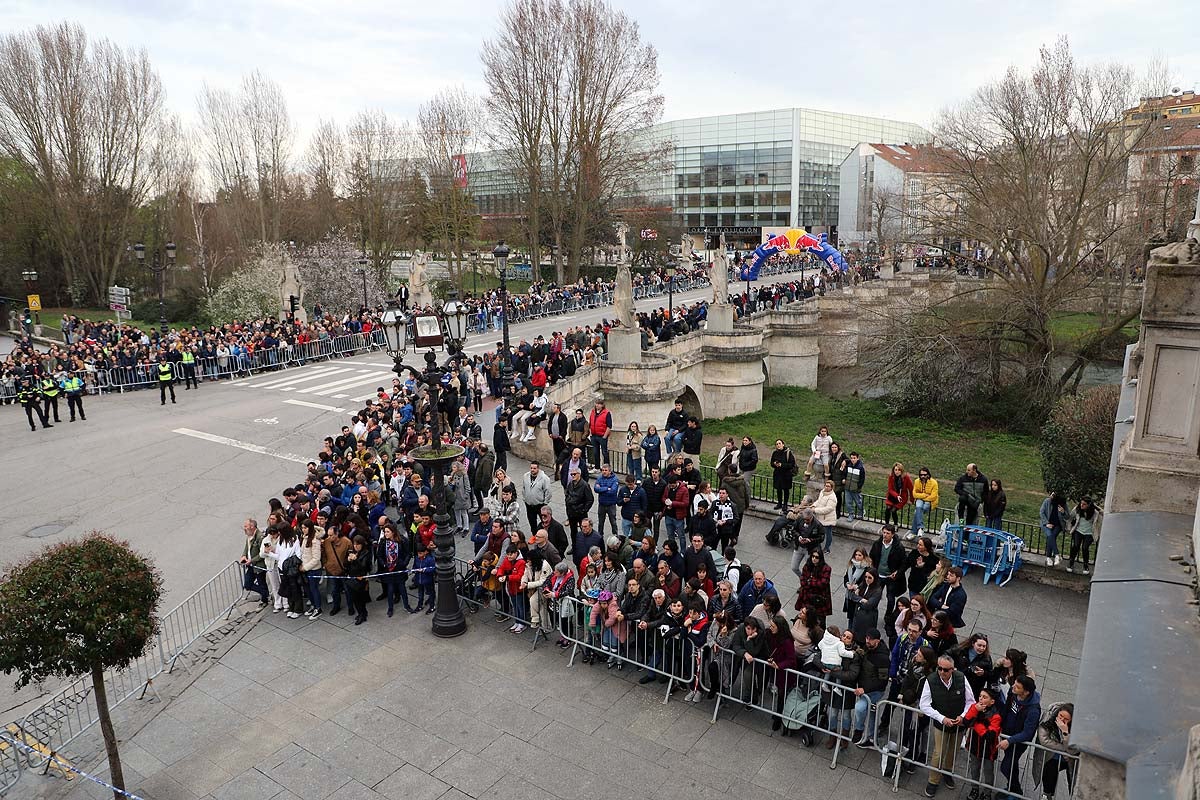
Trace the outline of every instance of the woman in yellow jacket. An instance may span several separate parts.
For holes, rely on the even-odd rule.
[[[911,541],[922,535],[925,519],[927,515],[932,519],[933,512],[937,509],[939,500],[939,488],[937,480],[932,478],[928,468],[922,467],[913,485],[914,512],[911,526],[906,538]]]

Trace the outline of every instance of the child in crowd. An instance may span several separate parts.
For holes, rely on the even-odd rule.
[[[841,640],[841,632],[837,626],[829,626],[822,637],[818,644],[822,666],[828,669],[840,669],[842,665],[842,658],[853,657],[854,651],[847,648]]]
[[[435,560],[427,545],[422,542],[418,546],[417,556],[412,563],[418,592],[416,607],[411,613],[416,613],[427,600],[426,614],[433,613],[435,604],[434,572],[435,568]]]

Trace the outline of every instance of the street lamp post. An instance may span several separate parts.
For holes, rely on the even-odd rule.
[[[442,382],[461,350],[465,335],[467,312],[464,305],[453,300],[447,303],[441,320],[436,314],[416,314],[413,321],[414,346],[431,348],[424,353],[424,368],[418,368],[402,363],[407,350],[407,320],[395,300],[388,300],[388,307],[381,319],[388,351],[394,361],[393,371],[402,378],[405,372],[412,373],[416,381],[426,387],[431,410],[431,443],[427,446],[415,448],[410,454],[418,463],[432,472],[432,499],[435,507],[434,522],[436,604],[431,631],[441,638],[455,637],[466,631],[466,622],[455,586],[455,543],[445,485],[445,472],[449,465],[465,453],[464,446],[442,443],[439,407]],[[444,365],[438,365],[435,347],[444,345],[450,356]]]
[[[357,262],[359,266],[358,272],[360,275],[362,283],[362,291],[363,299],[362,308],[364,311],[368,308],[367,291],[367,266],[369,262],[365,257],[360,257]]]
[[[674,281],[676,273],[676,269],[674,265],[669,265],[667,268],[668,290],[668,320],[673,322],[673,293]]]
[[[512,392],[513,378],[510,349],[509,318],[507,284],[507,261],[510,251],[501,239],[493,250],[493,255],[500,282],[500,291],[502,322],[502,347],[500,371],[501,401],[508,410]]]
[[[176,245],[172,242],[167,242],[164,246],[165,260],[159,250],[155,250],[150,261],[149,268],[156,278],[158,285],[159,313],[160,332],[165,335],[169,331],[165,311],[165,275],[168,268],[174,266],[176,261]],[[146,266],[146,249],[144,243],[138,242],[133,247],[139,266]]]

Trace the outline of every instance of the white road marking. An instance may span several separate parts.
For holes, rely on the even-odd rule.
[[[283,382],[283,380],[278,372],[269,374],[263,373],[257,374],[247,378],[232,382],[231,385],[260,387],[265,385]],[[329,365],[316,367],[312,372],[317,373],[326,373],[334,371],[336,367]]]
[[[346,409],[295,399],[286,399],[282,403],[334,412],[344,412]]]
[[[336,399],[343,399],[349,397],[349,395],[345,394],[336,394],[332,396],[332,397]]]
[[[299,390],[299,393],[307,394],[312,393],[328,396],[336,392],[358,384],[365,385],[372,383],[379,384],[379,379],[392,374],[388,372],[369,373],[344,380],[340,380]]]
[[[256,418],[253,422],[260,423],[270,425],[274,425],[278,424],[279,420],[275,416],[270,418]]]
[[[173,429],[174,433],[252,452],[302,464],[307,464],[309,460],[298,455],[276,451],[259,445],[227,437],[186,428]]]
[[[274,376],[270,379],[259,383],[247,384],[251,388],[264,388],[268,389],[289,386],[294,383],[319,379],[351,371],[345,368],[320,368],[322,369],[297,374],[293,372],[285,377]]]

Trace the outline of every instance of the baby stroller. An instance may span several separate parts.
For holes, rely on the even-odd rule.
[[[824,706],[821,702],[820,681],[802,677],[794,688],[790,689],[784,700],[782,711],[783,716],[782,729],[784,736],[797,735],[804,747],[810,747],[814,744],[813,729],[821,726],[821,713]],[[803,675],[818,678],[822,675],[820,667],[820,652],[814,647],[802,661],[799,670]]]

